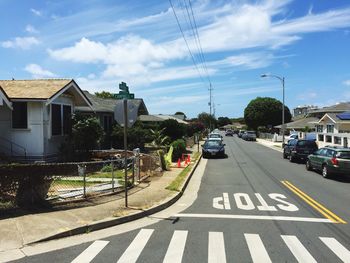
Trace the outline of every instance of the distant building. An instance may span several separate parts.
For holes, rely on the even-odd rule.
[[[293,116],[296,117],[301,116],[305,116],[311,111],[317,110],[318,108],[317,106],[311,105],[306,105],[302,106],[299,106],[293,109]]]

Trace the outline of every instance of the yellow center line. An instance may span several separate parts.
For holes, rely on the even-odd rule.
[[[307,203],[324,216],[329,219],[335,223],[341,223],[345,224],[348,222],[346,222],[342,219],[330,211],[322,205],[309,196],[305,193],[289,182],[287,181],[281,181],[282,185],[283,184],[289,189],[297,195]]]

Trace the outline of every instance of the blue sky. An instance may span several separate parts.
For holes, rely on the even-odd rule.
[[[311,104],[319,106],[331,105],[343,101],[350,101],[350,1],[292,0],[229,1],[213,0],[171,0],[193,57],[191,57],[177,23],[169,1],[132,1],[92,0],[34,1],[0,0],[0,58],[0,79],[65,78],[74,78],[81,88],[91,92],[102,91],[118,92],[118,83],[125,81],[136,96],[144,99],[150,113],[172,114],[181,111],[194,118],[198,113],[209,110],[209,78],[212,84],[216,116],[240,117],[249,101],[259,96],[267,96],[282,100],[281,83],[275,78],[259,78],[264,72],[286,77],[286,105],[291,109],[299,105]],[[189,22],[192,18],[191,5],[200,41],[199,46]],[[205,66],[200,55],[200,47],[204,53]]]

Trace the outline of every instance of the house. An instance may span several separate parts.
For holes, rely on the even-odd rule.
[[[38,79],[36,80],[0,80],[0,154],[10,159],[14,159],[20,161],[52,161],[57,159],[59,155],[59,149],[67,134],[71,133],[71,116],[77,106],[92,107],[91,102],[73,79]]]
[[[293,109],[293,116],[295,117],[302,116],[306,116],[310,111],[317,110],[318,108],[317,106],[311,105],[305,105],[303,106],[297,106],[297,107]]]
[[[98,119],[102,128],[104,129],[105,133],[110,133],[112,129],[112,126],[114,122],[114,111],[118,104],[122,104],[124,100],[118,99],[106,99],[98,97],[92,94],[87,91],[84,91],[85,96],[91,101],[92,107],[83,106],[79,107],[76,107],[76,111],[82,114],[96,116]],[[143,99],[138,98],[134,99],[128,99],[128,107],[138,107],[138,115],[148,115],[148,111],[144,102]]]
[[[316,127],[317,136],[316,139],[320,148],[327,145],[340,146],[348,147],[348,143],[350,139],[350,112],[346,112],[342,113],[327,113],[317,122]]]
[[[300,117],[294,118],[293,122],[286,123],[286,130],[299,131],[299,137],[304,139],[303,131],[305,127],[308,127],[315,132],[315,136],[319,147],[322,147],[328,145],[343,146],[347,147],[350,136],[350,122],[347,118],[348,115],[341,115],[346,112],[350,111],[350,102],[345,102],[339,103],[327,107],[310,109],[305,117]],[[279,125],[274,128],[281,128],[281,125]]]

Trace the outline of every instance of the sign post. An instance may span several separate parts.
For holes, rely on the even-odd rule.
[[[124,166],[125,172],[125,207],[128,207],[128,201],[127,186],[128,188],[127,181],[127,144],[127,128],[128,126],[127,101],[126,99],[123,100],[124,112],[124,151],[125,157],[124,155],[125,167]]]

